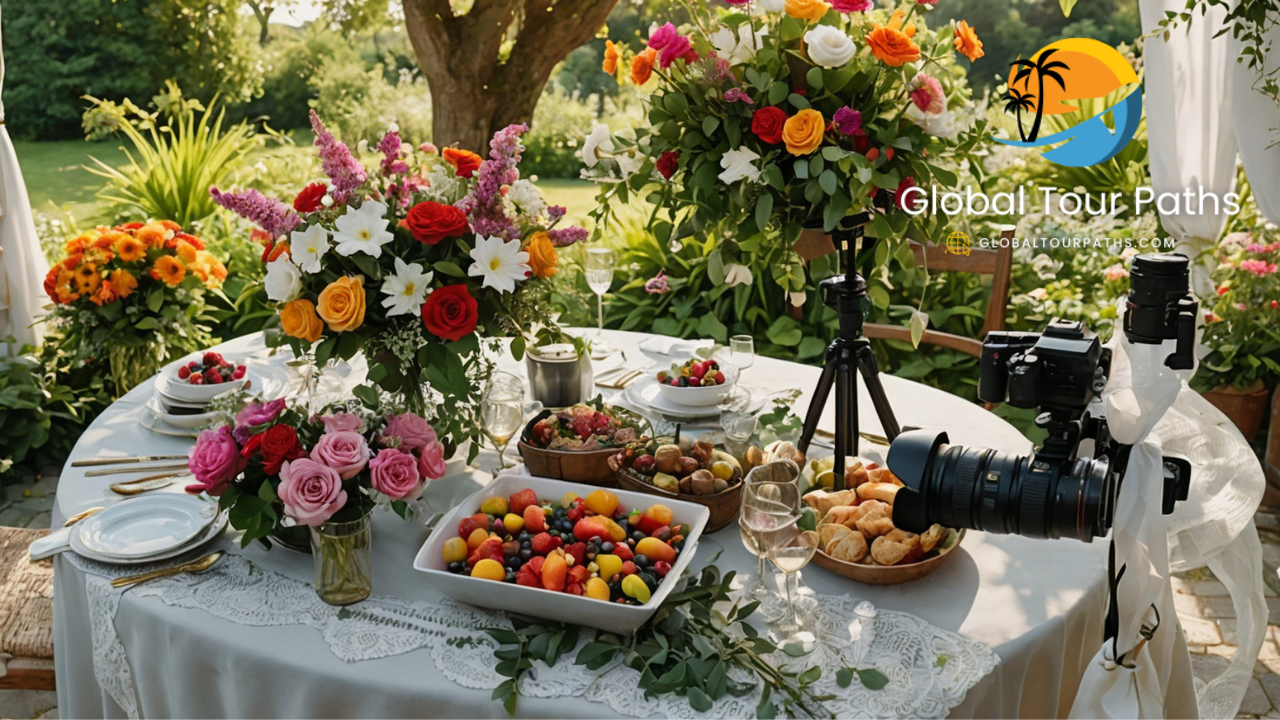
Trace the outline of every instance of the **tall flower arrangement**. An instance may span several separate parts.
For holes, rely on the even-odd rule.
[[[652,28],[645,47],[633,55],[610,41],[602,70],[649,90],[648,126],[637,130],[634,140],[612,136],[603,125],[584,143],[585,176],[604,183],[598,221],[608,220],[609,202],[642,192],[668,210],[654,213],[650,226],[661,241],[697,235],[725,238],[710,269],[729,282],[727,269],[765,242],[795,243],[806,226],[830,232],[861,211],[873,212],[869,237],[939,239],[946,219],[930,212],[915,218],[902,210],[910,188],[929,184],[956,185],[956,170],[981,137],[984,123],[977,120],[959,57],[975,62],[983,56],[982,42],[964,21],[929,30],[923,19],[934,3],[910,0],[877,9],[870,0],[759,0],[685,3],[692,23],[681,28],[669,23]],[[788,267],[778,267],[773,276],[785,290],[799,292],[804,286],[797,258]]]
[[[1204,389],[1233,388],[1247,393],[1280,386],[1280,242],[1266,242],[1266,238],[1247,232],[1235,232],[1224,237],[1214,252],[1219,263],[1213,274],[1217,294],[1205,303],[1205,324],[1203,342],[1211,351],[1202,361],[1196,379],[1197,385]]]
[[[210,189],[218,203],[257,223],[270,240],[264,251],[266,294],[277,306],[283,338],[300,353],[312,347],[317,364],[363,352],[370,360],[369,386],[356,389],[357,397],[372,407],[380,390],[399,396],[410,409],[431,419],[450,454],[464,438],[480,439],[475,420],[480,391],[490,368],[481,349],[482,339],[513,336],[512,351],[520,358],[530,335],[541,341],[563,338],[545,317],[551,279],[557,272],[559,249],[587,238],[582,228],[560,227],[565,208],[547,205],[536,185],[519,175],[524,125],[512,125],[494,134],[487,159],[465,149],[407,145],[394,126],[377,142],[378,166],[367,168],[350,149],[327,130],[313,110],[311,121],[326,180],[307,185],[287,204],[250,190],[235,194]]]
[[[110,228],[100,227],[72,238],[65,244],[61,260],[49,269],[43,286],[54,307],[48,318],[64,330],[64,340],[80,359],[107,358],[117,397],[156,372],[168,360],[209,344],[210,338],[205,313],[204,292],[220,288],[227,275],[227,268],[208,251],[203,240],[186,232],[177,223],[166,220],[150,223],[134,222]]]

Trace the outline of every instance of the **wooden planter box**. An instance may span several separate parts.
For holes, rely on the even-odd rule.
[[[1253,393],[1243,393],[1214,390],[1203,392],[1202,395],[1234,422],[1248,443],[1252,443],[1256,437],[1267,409],[1270,392],[1264,389]]]

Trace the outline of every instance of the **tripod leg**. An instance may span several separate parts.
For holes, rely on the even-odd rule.
[[[880,380],[874,355],[869,343],[859,346],[856,352],[856,358],[859,370],[868,389],[875,410],[883,428],[886,438],[891,442],[900,434],[901,430]]]
[[[799,451],[807,456],[810,444],[815,434],[829,396],[835,375],[836,363],[828,362],[824,366],[818,383],[815,387],[806,415],[798,447]]]
[[[857,385],[857,378],[854,367],[855,357],[848,349],[842,349],[834,363],[838,366],[836,378],[836,413],[834,450],[833,485],[834,490],[843,490],[845,486],[845,470],[846,456],[858,454],[859,427]]]

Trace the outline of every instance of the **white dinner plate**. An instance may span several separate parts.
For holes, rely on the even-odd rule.
[[[199,429],[208,425],[210,421],[216,417],[217,413],[207,412],[187,414],[166,412],[159,397],[155,395],[147,401],[146,408],[152,412],[156,417],[168,425],[174,428],[189,430]]]
[[[633,383],[624,391],[623,400],[629,402],[642,412],[652,412],[673,418],[686,419],[699,419],[719,416],[719,408],[715,405],[700,407],[683,405],[672,402],[663,395],[654,372]],[[763,398],[738,384],[734,389],[746,393],[749,397],[746,407],[749,411],[756,411],[762,406]]]
[[[188,430],[176,428],[170,425],[158,416],[149,408],[150,402],[141,409],[140,424],[146,429],[156,434],[172,437],[198,439],[198,433]]]
[[[174,558],[193,551],[220,536],[227,526],[228,522],[227,512],[219,512],[209,525],[205,527],[201,533],[184,545],[153,555],[127,559],[110,556],[100,555],[85,547],[76,533],[72,533],[69,539],[70,549],[77,554],[88,559],[115,565],[144,565]]]
[[[218,512],[217,504],[193,495],[170,493],[158,493],[115,504],[81,522],[73,535],[83,547],[101,556],[119,559],[133,559],[156,555],[188,544],[216,519]]]
[[[213,398],[240,388],[243,382],[196,386],[180,383],[167,369],[157,377],[155,385],[156,391],[165,399],[184,406],[192,406],[207,405]],[[246,367],[245,380],[250,382],[248,393],[269,399],[273,399],[283,396],[287,388],[289,378],[287,370],[273,364],[264,363]]]

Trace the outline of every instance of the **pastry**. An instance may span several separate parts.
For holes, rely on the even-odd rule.
[[[906,558],[918,544],[918,536],[896,529],[890,533],[874,539],[870,550],[871,556],[879,565],[894,565]],[[911,536],[908,538],[902,535]]]
[[[891,517],[891,506],[879,501],[872,501],[864,504],[871,506],[862,510],[861,516],[856,520],[856,528],[869,539],[891,532],[895,529]]]
[[[859,486],[856,491],[859,497],[865,500],[876,500],[891,504],[893,503],[894,498],[900,487],[887,482],[869,482]]]
[[[835,559],[847,562],[857,562],[863,559],[868,554],[868,546],[865,537],[859,532],[851,530],[843,526],[837,525],[832,527],[837,529],[832,532],[833,538],[824,548],[824,552],[829,556]]]
[[[849,532],[854,532],[843,525],[837,524],[823,524],[819,523],[819,548],[825,549],[832,541]]]
[[[805,494],[802,499],[820,515],[824,515],[833,508],[839,506],[853,506],[858,504],[858,496],[855,490],[850,489],[833,492],[819,489]]]
[[[925,552],[929,552],[939,545],[947,536],[947,530],[939,524],[934,524],[920,536],[920,543],[921,549]]]
[[[821,519],[820,524],[834,524],[853,528],[858,520],[865,511],[859,506],[852,506],[846,505],[831,508]]]
[[[878,467],[867,471],[868,481],[874,483],[889,483],[899,487],[903,486],[902,481],[895,476],[887,467]]]
[[[869,473],[861,462],[855,459],[851,461],[850,465],[846,467],[845,474],[845,486],[848,488],[855,488],[868,481],[869,477]]]

